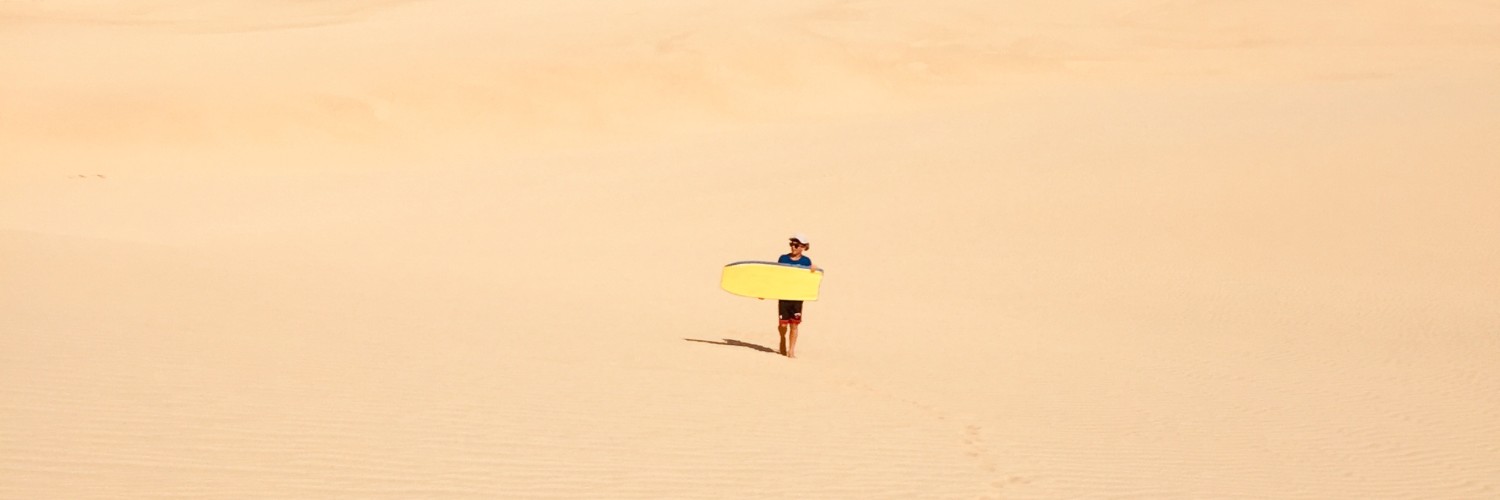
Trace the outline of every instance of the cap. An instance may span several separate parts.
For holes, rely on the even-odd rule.
[[[810,240],[802,233],[794,233],[789,239],[790,241],[794,241],[805,244],[810,244]]]

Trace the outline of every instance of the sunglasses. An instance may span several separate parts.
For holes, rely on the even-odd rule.
[[[799,247],[799,246],[805,248],[809,246],[806,244],[795,242],[790,242],[789,245],[794,248]]]

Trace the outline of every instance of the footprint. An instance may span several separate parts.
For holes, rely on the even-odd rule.
[[[983,429],[980,425],[972,423],[964,423],[962,429],[961,439],[965,450],[964,454],[975,462],[982,471],[994,479],[998,473],[998,467],[988,450],[983,437]],[[855,380],[846,379],[842,383],[845,387],[879,397],[900,402],[921,410],[942,422],[956,421],[961,422],[968,419],[963,415],[953,415],[934,406],[912,399],[896,395]],[[1030,480],[1016,476],[1009,476],[1002,480],[997,478],[988,482],[990,494],[997,497],[1006,485],[1030,483]]]

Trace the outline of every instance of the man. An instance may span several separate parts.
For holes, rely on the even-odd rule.
[[[780,337],[780,346],[779,353],[790,358],[795,358],[795,347],[799,326],[802,320],[802,301],[784,300],[778,300],[778,330]],[[802,253],[810,248],[810,244],[806,236],[799,233],[789,238],[790,253],[779,256],[778,263],[810,268],[810,272],[816,272],[818,268],[812,264],[811,259]]]

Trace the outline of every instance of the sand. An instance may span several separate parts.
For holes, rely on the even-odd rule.
[[[9,499],[254,498],[827,498],[1500,499],[1500,51],[1500,3],[1481,1],[1228,1],[642,2],[26,0],[0,2],[0,497]],[[796,360],[775,355],[774,305],[718,291],[718,267],[732,261],[776,258],[792,231],[810,235],[812,260],[827,270],[822,300],[808,304]]]

